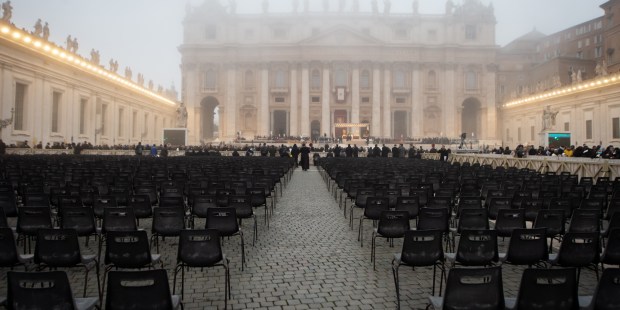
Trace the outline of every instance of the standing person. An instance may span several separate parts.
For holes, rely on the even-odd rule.
[[[353,149],[349,143],[346,149],[345,148],[345,153],[347,158],[353,157]]]
[[[295,167],[298,167],[299,161],[298,163],[298,159],[300,152],[300,150],[296,144],[294,144],[291,150],[291,154],[294,159],[295,165]]]
[[[143,145],[142,147],[141,142],[138,142],[138,144],[135,148],[135,154],[139,156],[141,156],[143,151]]]
[[[156,157],[158,152],[158,151],[155,144],[154,143],[151,147],[150,151],[150,155],[154,157]]]
[[[306,143],[302,143],[302,146],[299,151],[300,151],[301,158],[300,163],[303,170],[303,171],[307,171],[309,168],[309,160],[310,148],[309,148],[304,144]]]

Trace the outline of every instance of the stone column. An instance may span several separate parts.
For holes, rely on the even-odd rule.
[[[330,71],[328,67],[329,64],[325,63],[324,65],[323,74],[322,99],[321,97],[322,104],[321,115],[322,115],[321,122],[321,136],[325,133],[329,136],[333,135],[332,134],[330,111]]]
[[[201,98],[199,93],[198,78],[198,71],[194,65],[185,65],[186,70],[185,74],[186,78],[183,92],[184,96],[182,99],[186,106],[188,114],[187,122],[188,136],[188,143],[191,145],[198,145],[202,136],[202,128],[201,119],[205,117],[201,113]],[[176,117],[173,121],[173,127],[176,127]]]
[[[269,78],[268,65],[264,64],[261,70],[261,92],[260,90],[261,95],[260,102],[258,120],[258,135],[263,136],[269,135],[270,116],[269,115]]]
[[[391,137],[392,135],[391,120],[392,116],[391,107],[391,72],[390,68],[386,66],[384,70],[384,91],[383,89],[384,94],[383,113],[383,124],[382,137]]]
[[[310,96],[309,91],[310,85],[309,72],[309,68],[307,63],[302,63],[302,80],[301,85],[302,89],[301,94],[301,109],[300,128],[300,132],[302,136],[306,137],[310,137],[310,111],[309,106]]]
[[[373,84],[372,82],[373,90],[373,98],[372,107],[371,136],[376,137],[381,137],[381,86],[380,65],[375,63],[373,70]]]
[[[299,136],[299,126],[298,103],[298,86],[297,79],[298,81],[297,72],[297,65],[295,62],[291,67],[290,103],[289,129],[289,134],[292,136]]]
[[[225,133],[224,137],[232,139],[236,138],[236,128],[237,104],[236,83],[237,85],[236,76],[236,70],[235,66],[231,64],[228,68],[227,77],[228,78],[227,89],[226,116]]]
[[[424,103],[424,98],[423,94],[424,86],[422,82],[422,73],[418,64],[413,64],[412,91],[412,111],[411,115],[412,133],[412,137],[423,137],[423,121],[424,109],[423,111]]]
[[[445,96],[444,104],[442,108],[444,124],[441,128],[443,128],[444,135],[448,137],[454,137],[458,135],[455,128],[456,120],[455,116],[456,112],[455,99],[455,74],[456,64],[446,64],[445,68],[445,81],[443,86],[446,91],[444,92]]]
[[[351,118],[350,123],[359,123],[360,121],[360,77],[359,64],[355,63],[353,68],[352,75],[352,103]],[[354,127],[356,128],[352,128],[353,132],[351,133],[354,135],[360,135],[360,128]]]
[[[496,76],[496,72],[497,68],[496,65],[488,65],[487,70],[485,75],[485,79],[484,88],[486,92],[486,111],[487,109],[486,117],[487,115],[486,124],[486,130],[481,133],[483,139],[497,139],[497,120],[496,101],[496,97],[495,88],[490,86],[495,86]]]

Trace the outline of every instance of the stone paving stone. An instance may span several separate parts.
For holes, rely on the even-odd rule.
[[[245,234],[246,250],[246,268],[241,272],[241,256],[238,237],[224,239],[223,250],[231,261],[231,277],[232,299],[227,302],[230,309],[396,309],[396,298],[391,267],[392,256],[401,250],[402,240],[395,240],[393,248],[383,239],[377,239],[375,271],[370,260],[372,225],[367,222],[364,226],[364,247],[357,240],[358,221],[354,221],[353,230],[349,226],[349,219],[345,219],[337,201],[329,192],[318,171],[313,167],[309,172],[296,170],[278,201],[268,230],[265,226],[263,209],[254,210],[258,219],[258,241],[252,246],[250,233]],[[224,309],[224,273],[222,268],[194,269],[186,270],[184,302],[185,309]],[[432,285],[432,268],[413,268],[400,266],[401,309],[425,309]],[[177,238],[166,238],[160,245],[160,252],[172,286],[178,242]],[[503,269],[504,288],[506,297],[516,297],[521,274],[525,267],[505,265]],[[579,291],[582,295],[591,294],[597,284],[592,270],[582,270]],[[81,296],[84,276],[82,268],[67,269],[75,296]],[[95,275],[90,273],[86,296],[97,296]],[[98,242],[91,239],[88,248],[81,239],[83,253],[96,253]],[[6,293],[6,270],[2,270],[0,282],[0,296]],[[140,227],[150,233],[151,220],[140,220]],[[500,251],[505,251],[509,240],[499,240]],[[204,228],[204,219],[196,219],[196,228]],[[252,228],[248,221],[242,229],[249,232]],[[180,294],[180,274],[177,283],[177,293]]]

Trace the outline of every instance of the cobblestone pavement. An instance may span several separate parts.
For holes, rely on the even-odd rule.
[[[256,210],[259,228],[258,241],[252,246],[251,226],[249,221],[244,224],[246,247],[246,268],[241,272],[239,237],[223,240],[224,251],[231,260],[232,299],[228,303],[230,309],[396,309],[396,298],[391,268],[392,254],[400,252],[402,244],[398,239],[391,248],[384,238],[377,241],[377,266],[375,272],[370,260],[372,225],[367,222],[364,227],[364,247],[357,240],[357,220],[352,231],[336,201],[330,194],[318,171],[313,168],[309,171],[296,170],[278,201],[269,229],[265,228],[263,210]],[[220,269],[191,269],[186,272],[184,302],[185,309],[224,309],[224,271]],[[427,297],[431,292],[432,268],[400,268],[401,289],[401,305],[403,309],[422,309],[426,307]],[[172,237],[160,243],[160,249],[171,284],[176,260],[177,241]],[[516,297],[518,285],[523,267],[503,266],[505,296]],[[593,270],[584,270],[581,276],[580,294],[591,294],[596,282]],[[79,268],[69,272],[75,296],[82,296],[83,272]],[[96,296],[95,276],[90,276],[87,296]],[[90,245],[82,250],[87,253],[95,251],[97,242],[91,240]],[[151,221],[143,220],[139,226],[150,232]],[[3,271],[0,292],[6,292],[5,271]],[[195,228],[204,227],[204,221],[197,220]],[[507,242],[500,241],[500,247],[505,248]],[[177,294],[181,290],[177,284]]]

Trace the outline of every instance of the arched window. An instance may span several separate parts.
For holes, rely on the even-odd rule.
[[[394,88],[399,88],[401,89],[406,88],[406,79],[404,71],[400,70],[396,70],[393,75],[394,81]]]
[[[277,70],[275,73],[275,87],[278,88],[283,88],[287,87],[287,75],[285,71],[283,70]]]
[[[337,69],[335,73],[335,86],[343,87],[347,86],[347,73],[345,70],[341,69]]]
[[[369,89],[370,87],[370,74],[368,70],[364,70],[361,72],[360,79],[360,87],[363,89]]]
[[[319,70],[315,69],[312,71],[311,80],[311,88],[316,89],[320,89],[321,87],[321,75]]]
[[[255,81],[254,74],[252,70],[247,70],[245,73],[245,79],[244,77],[245,82],[245,85],[246,89],[251,89],[255,87]]]
[[[428,72],[427,85],[429,89],[436,89],[437,85],[437,81],[436,72],[432,70]]]

